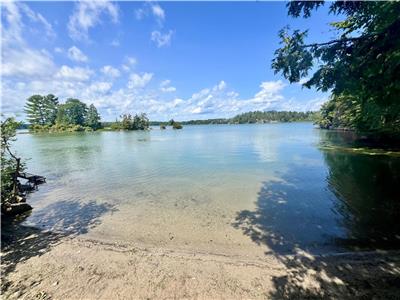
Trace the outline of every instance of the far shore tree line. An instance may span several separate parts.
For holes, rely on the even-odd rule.
[[[169,121],[150,121],[145,113],[136,114],[134,115],[129,113],[123,114],[113,122],[101,122],[101,117],[96,108],[93,104],[87,105],[78,99],[70,98],[65,101],[65,103],[60,103],[57,97],[52,94],[45,95],[34,95],[28,98],[25,107],[25,111],[29,125],[23,123],[19,127],[28,128],[34,132],[65,132],[105,130],[147,130],[152,126],[160,126],[161,131],[169,126],[173,129],[182,129],[184,125],[226,124],[246,124],[259,123],[282,122],[311,121],[315,121],[319,118],[319,113],[310,111],[306,112],[286,111],[256,111],[239,114],[231,118],[225,118],[201,120],[192,120],[179,122],[172,119]]]

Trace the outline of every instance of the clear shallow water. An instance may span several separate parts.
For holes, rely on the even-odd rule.
[[[179,131],[154,129],[148,132],[105,132],[74,134],[40,135],[20,134],[15,146],[21,156],[31,158],[27,162],[28,171],[46,176],[48,182],[31,195],[29,201],[35,208],[25,223],[47,229],[78,233],[96,232],[100,235],[122,240],[163,242],[177,241],[183,245],[212,243],[229,247],[246,243],[264,247],[273,252],[288,253],[297,248],[316,252],[399,247],[400,241],[400,158],[395,156],[359,154],[347,150],[352,143],[338,133],[314,129],[311,123],[293,123],[289,124],[188,126]],[[341,146],[331,148],[326,145]]]

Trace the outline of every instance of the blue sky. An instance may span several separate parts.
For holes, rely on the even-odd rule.
[[[2,3],[2,112],[8,114],[17,114],[24,119],[23,108],[26,98],[33,94],[55,94],[62,102],[71,97],[77,98],[89,104],[94,103],[101,113],[103,120],[113,120],[122,113],[133,113],[146,112],[152,120],[166,120],[173,118],[180,120],[228,117],[251,110],[316,110],[327,98],[327,94],[302,88],[300,84],[290,84],[279,74],[275,75],[270,65],[274,52],[279,46],[277,32],[287,24],[293,28],[310,29],[309,41],[325,41],[334,36],[328,25],[332,18],[324,7],[309,19],[295,19],[288,17],[285,2],[100,2],[18,2]]]

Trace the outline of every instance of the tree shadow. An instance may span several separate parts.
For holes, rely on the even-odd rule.
[[[99,218],[107,212],[114,212],[115,210],[110,204],[99,204],[94,201],[86,203],[80,203],[77,201],[62,201],[51,204],[35,214],[34,218],[40,222],[40,226],[28,226],[22,223],[31,215],[31,211],[16,218],[2,216],[1,241],[2,263],[2,294],[9,289],[11,282],[7,280],[7,276],[15,269],[17,265],[33,257],[42,255],[60,242],[62,238],[75,236],[86,233],[92,228],[102,223]]]
[[[257,244],[266,246],[266,254],[274,255],[287,269],[287,275],[273,277],[274,290],[269,296],[273,299],[348,299],[352,298],[397,299],[400,294],[400,254],[394,250],[400,247],[400,181],[400,161],[396,160],[359,155],[350,155],[331,152],[325,152],[324,156],[329,172],[324,174],[312,167],[292,165],[287,173],[280,180],[264,182],[258,194],[255,211],[246,210],[238,212],[232,226],[240,230]]]
[[[301,187],[300,179],[291,176],[286,176],[281,179],[283,180],[263,182],[263,185],[259,192],[255,211],[245,210],[238,212],[235,220],[232,226],[242,230],[244,234],[250,237],[256,244],[268,246],[266,254],[277,254],[281,255],[294,254],[301,249],[315,253],[328,250],[332,251],[338,248],[334,242],[335,238],[341,233],[336,223],[336,214],[332,211],[332,207],[328,204],[330,195],[324,195],[324,191],[316,190],[312,190],[312,182],[309,186]]]

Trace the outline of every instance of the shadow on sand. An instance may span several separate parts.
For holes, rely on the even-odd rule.
[[[398,299],[400,292],[400,256],[397,250],[400,246],[400,192],[399,161],[396,162],[361,156],[342,156],[331,152],[323,154],[330,171],[324,176],[311,167],[294,167],[279,181],[264,182],[259,194],[254,211],[245,210],[238,213],[232,226],[240,230],[258,245],[266,245],[267,253],[273,255],[288,269],[286,276],[273,277],[274,291],[269,296],[273,299]]]
[[[10,218],[2,217],[1,243],[2,261],[2,294],[10,287],[11,282],[7,280],[7,276],[15,269],[17,265],[33,257],[42,255],[48,251],[59,242],[62,238],[75,236],[81,234],[87,233],[89,229],[100,224],[99,218],[107,212],[116,211],[110,204],[99,204],[94,201],[86,203],[80,203],[76,201],[61,201],[50,205],[39,212],[35,215],[35,219],[39,220],[43,228],[24,225],[22,223],[26,218],[30,216],[30,212],[12,219]]]

